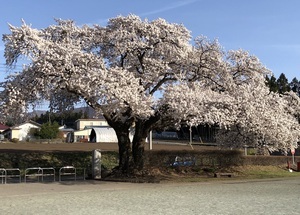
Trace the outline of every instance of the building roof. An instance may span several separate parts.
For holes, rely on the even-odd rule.
[[[83,121],[107,121],[103,118],[98,119],[100,118],[96,119],[79,119],[74,122]]]
[[[113,128],[109,127],[95,127],[91,130],[90,139],[91,137],[91,142],[118,142],[118,139],[116,134]]]
[[[34,125],[38,127],[41,127],[41,124],[38,123],[30,120],[30,121],[25,122],[18,125],[12,127],[12,129],[15,129],[22,125],[29,123]]]
[[[93,125],[87,125],[89,126],[85,126],[84,129],[88,129],[99,128],[112,128],[109,126],[102,125],[104,126],[100,125],[99,126]]]
[[[5,130],[9,128],[10,127],[2,124],[0,124],[0,130]]]
[[[59,127],[59,131],[68,132],[72,132],[75,130],[73,128],[69,128],[65,126],[67,125],[64,125]]]

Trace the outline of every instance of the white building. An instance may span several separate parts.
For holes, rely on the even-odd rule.
[[[26,122],[16,126],[14,126],[8,129],[3,132],[6,138],[11,139],[9,140],[16,139],[20,141],[26,141],[34,138],[34,136],[35,132],[41,128],[41,125],[38,123],[31,121],[27,121],[29,122]]]
[[[90,136],[90,142],[118,142],[117,136],[113,128],[109,127],[95,127],[91,129]]]
[[[88,127],[95,126],[108,126],[108,124],[106,120],[104,119],[79,119],[75,121],[76,125],[76,130],[84,130],[88,125]]]
[[[92,128],[97,127],[108,127],[108,124],[106,120],[104,119],[79,119],[75,121],[75,125],[76,129],[74,132],[68,134],[67,138],[67,142],[90,142],[90,136]]]

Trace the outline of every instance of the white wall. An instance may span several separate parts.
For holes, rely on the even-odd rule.
[[[33,128],[38,129],[39,127],[33,124],[29,123],[24,123],[26,124],[23,124],[19,126],[18,127],[20,128],[19,133],[19,140],[22,141],[26,141],[27,138],[31,138],[32,137],[30,133],[30,129]]]
[[[76,125],[76,129],[79,130],[83,130],[85,126],[108,126],[108,124],[106,120],[97,120],[89,119],[91,120],[87,119],[79,119],[78,121],[77,119]]]

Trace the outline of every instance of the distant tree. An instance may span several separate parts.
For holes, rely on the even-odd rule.
[[[291,84],[289,84],[292,91],[295,92],[300,98],[300,81],[298,81],[298,80],[295,76],[290,83]]]
[[[66,125],[66,126],[71,128],[75,128],[75,121],[82,118],[87,118],[87,114],[86,113],[82,111],[76,112],[69,110],[71,111],[58,112],[52,113],[49,111],[48,111],[45,113],[38,116],[33,117],[32,120],[41,124],[49,122],[53,122],[55,121],[59,123],[61,125]]]
[[[295,76],[290,83],[290,87],[293,92],[300,97],[300,81],[298,81],[298,80]],[[300,122],[300,113],[299,111],[295,113],[296,119],[297,117],[299,124]]]
[[[57,137],[59,133],[59,124],[56,122],[50,123],[52,122],[49,122],[42,124],[41,128],[38,132],[37,130],[36,136],[40,137],[42,139],[53,139],[57,138]]]
[[[276,79],[274,75],[270,76],[272,77],[266,76],[266,83],[268,87],[269,87],[271,92],[278,92],[278,85]]]
[[[5,125],[11,127],[15,125],[16,124],[13,120],[7,119],[7,122],[6,120]]]
[[[277,78],[278,91],[281,95],[282,94],[286,92],[289,92],[291,90],[289,84],[288,80],[285,75],[284,73],[281,73],[278,79]]]

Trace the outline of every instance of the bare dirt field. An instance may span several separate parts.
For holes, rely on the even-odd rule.
[[[1,186],[0,199],[1,203],[0,214],[12,214],[16,215],[33,214],[53,215],[54,214],[110,214],[119,215],[129,214],[133,215],[154,214],[173,215],[182,214],[199,215],[203,214],[208,215],[220,214],[225,215],[238,215],[242,214],[267,215],[299,214],[299,177],[295,178],[266,180],[250,180],[242,181],[233,179],[229,180],[179,184],[175,183],[162,184],[152,183],[122,183],[98,181],[84,181],[57,183],[26,183],[8,184]]]
[[[95,149],[99,149],[102,151],[118,151],[118,143],[33,143],[27,142],[13,143],[9,142],[7,143],[0,143],[0,153],[7,152],[18,152],[33,151],[56,152],[62,151],[63,152],[81,151],[83,152],[87,151],[91,151]],[[192,150],[191,146],[188,144],[161,143],[155,142],[157,143],[153,143],[152,150]],[[213,146],[207,146],[193,145],[194,150],[212,149],[216,148]],[[145,150],[149,150],[149,144],[145,144]]]

